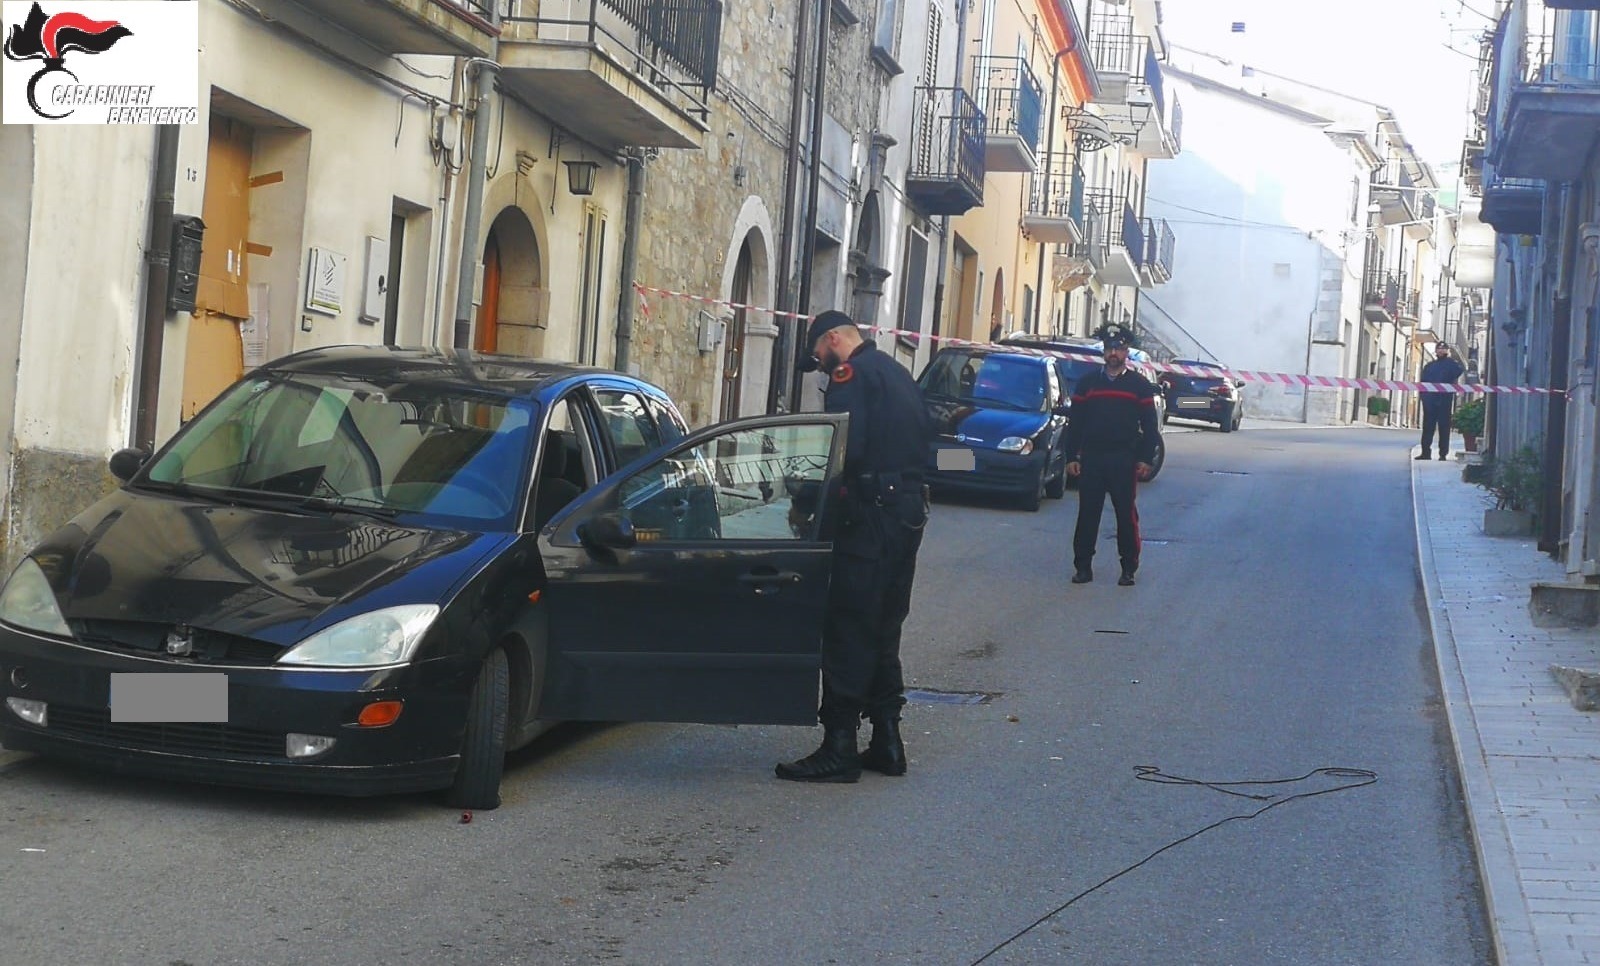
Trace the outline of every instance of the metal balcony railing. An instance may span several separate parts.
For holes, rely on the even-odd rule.
[[[1146,43],[1145,49],[1144,81],[1151,91],[1155,107],[1157,121],[1167,118],[1165,100],[1164,79],[1154,45]]]
[[[984,173],[985,115],[971,96],[961,88],[917,87],[914,93],[915,128],[909,177],[921,181],[952,180],[974,191],[981,198]]]
[[[1029,214],[1042,217],[1059,218],[1066,217],[1076,223],[1081,231],[1084,225],[1084,176],[1082,168],[1072,162],[1070,167],[1060,166],[1049,171],[1036,173],[1033,177],[1029,202]]]
[[[1090,34],[1095,68],[1102,74],[1123,74],[1142,81],[1140,74],[1145,64],[1144,54],[1147,41],[1136,33],[1133,15],[1096,12],[1091,19]]]
[[[1168,221],[1163,218],[1147,218],[1143,219],[1145,246],[1143,263],[1161,277],[1170,279],[1175,249],[1175,237]]]
[[[1084,187],[1083,192],[1084,216],[1087,222],[1096,222],[1096,241],[1105,249],[1100,254],[1102,258],[1113,249],[1121,248],[1136,267],[1143,264],[1145,241],[1140,221],[1132,205],[1121,195],[1112,189],[1104,187]]]
[[[1121,243],[1135,265],[1142,265],[1145,257],[1145,241],[1141,223],[1132,205],[1126,200],[1121,201],[1121,226],[1113,241]]]
[[[445,6],[452,6],[472,14],[486,21],[491,20],[492,14],[493,0],[435,0],[435,2]]]
[[[1173,96],[1170,121],[1170,130],[1174,147],[1181,153],[1183,120],[1183,114],[1181,102],[1175,90]]]
[[[681,93],[690,103],[678,105],[704,119],[708,116],[707,97],[716,81],[723,8],[722,0],[673,0],[669,4],[648,0],[570,0],[559,4],[544,0],[507,0],[510,12],[505,19],[509,40],[542,40],[585,43],[604,46],[626,66],[661,89]],[[522,35],[518,30],[519,25],[532,25],[532,35]]]
[[[1042,110],[1042,85],[1026,61],[1017,57],[990,56],[977,58],[975,66],[976,75],[980,80],[980,94],[989,135],[1017,136],[1026,144],[1030,152],[1037,152],[1040,137]]]
[[[1579,15],[1546,9],[1540,14],[1529,11],[1528,32],[1521,54],[1518,75],[1531,85],[1565,87],[1570,86],[1591,87],[1600,85],[1600,44],[1593,18],[1579,19]]]

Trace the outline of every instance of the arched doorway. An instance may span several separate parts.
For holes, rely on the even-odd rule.
[[[990,341],[996,341],[1008,334],[1004,330],[1005,297],[1004,278],[1003,268],[997,268],[995,273],[990,316]]]
[[[740,414],[746,360],[748,309],[736,308],[733,313],[724,342],[720,412],[720,420],[725,421],[738,418]],[[741,245],[733,276],[730,301],[739,305],[751,304],[752,280],[754,261],[750,240],[748,236]]]
[[[478,309],[473,345],[477,351],[503,353],[536,358],[543,354],[545,330],[548,322],[548,293],[543,286],[543,271],[538,242],[527,216],[519,208],[507,207],[494,219],[485,243],[482,300]]]

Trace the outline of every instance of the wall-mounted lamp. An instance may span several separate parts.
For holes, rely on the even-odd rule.
[[[600,163],[589,161],[563,161],[567,168],[570,193],[577,196],[587,196],[592,194],[594,189],[596,173],[600,167]]]

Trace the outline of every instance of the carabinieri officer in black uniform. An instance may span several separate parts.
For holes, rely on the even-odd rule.
[[[934,437],[921,392],[907,370],[863,338],[854,321],[841,311],[826,311],[813,318],[805,335],[814,355],[799,367],[808,372],[819,368],[829,374],[824,410],[850,414],[845,462],[839,492],[831,495],[830,511],[839,514],[834,540],[832,574],[822,642],[822,701],[818,716],[825,733],[820,749],[797,761],[776,765],[778,778],[812,782],[857,782],[864,767],[890,775],[905,775],[907,758],[899,731],[900,712],[905,703],[900,648],[902,624],[909,611],[915,564],[930,506],[922,475]],[[874,726],[866,752],[858,753],[857,732],[862,717]]]
[[[1066,436],[1067,474],[1079,478],[1079,510],[1074,541],[1074,584],[1093,580],[1091,565],[1106,496],[1111,498],[1117,521],[1117,540],[1122,572],[1118,585],[1129,586],[1135,583],[1141,548],[1135,496],[1136,482],[1149,477],[1157,449],[1160,429],[1154,402],[1159,389],[1141,374],[1126,368],[1128,352],[1134,341],[1133,333],[1121,325],[1109,322],[1096,333],[1103,341],[1104,368],[1081,377],[1075,386]]]

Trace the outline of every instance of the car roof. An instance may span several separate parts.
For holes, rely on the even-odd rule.
[[[969,345],[957,345],[941,347],[939,354],[951,352],[962,352],[975,355],[990,356],[1006,356],[1011,358],[1044,361],[1047,357],[1015,351],[1002,345],[982,345],[973,344]]]
[[[1171,364],[1217,369],[1225,368],[1219,363],[1201,360],[1179,359],[1174,359]]]
[[[1096,340],[1077,337],[1063,336],[1017,335],[1001,340],[1001,344],[1045,348],[1062,348],[1072,351],[1088,350],[1097,353],[1103,352],[1100,343]]]
[[[514,397],[533,398],[556,385],[584,376],[620,380],[665,400],[665,392],[642,380],[611,370],[567,362],[453,349],[360,345],[341,345],[311,349],[287,356],[261,367],[266,372],[309,373],[357,377],[377,383],[425,384],[449,390]]]

